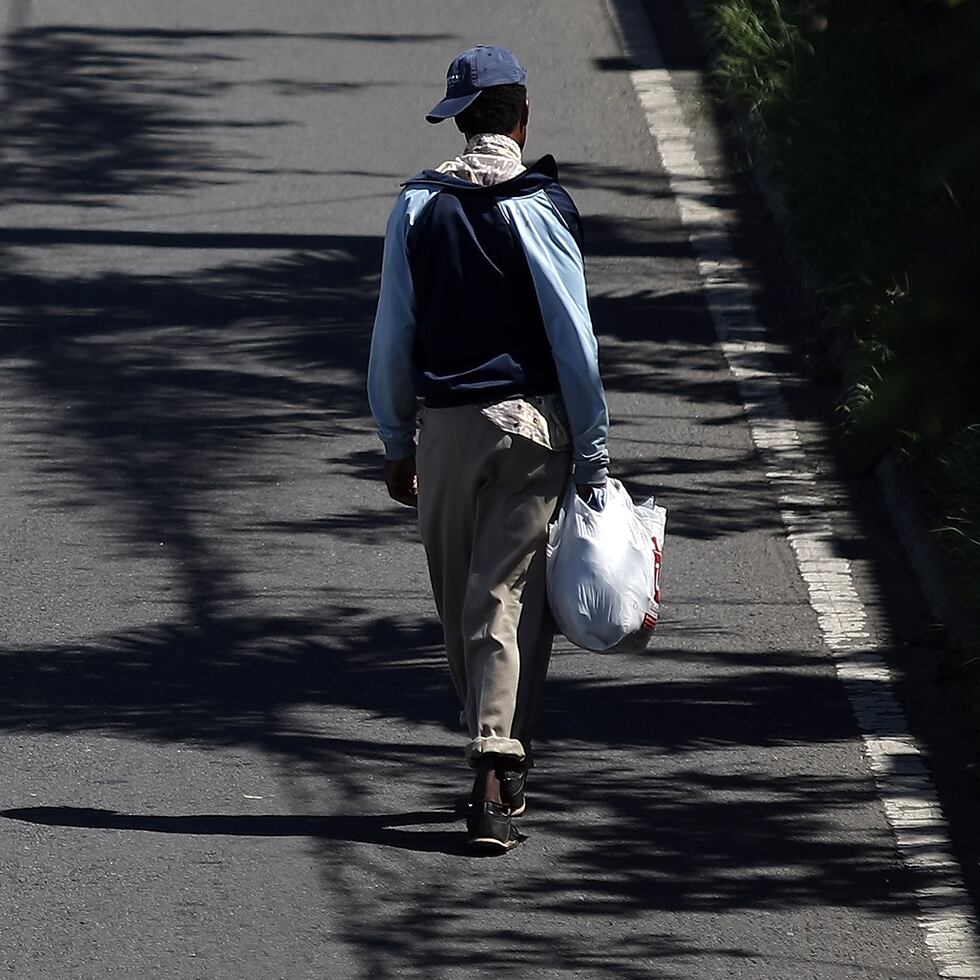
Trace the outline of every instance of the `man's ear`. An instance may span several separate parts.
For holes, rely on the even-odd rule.
[[[529,118],[529,101],[527,98],[525,102],[521,117],[521,123],[522,127],[526,128],[528,124]]]

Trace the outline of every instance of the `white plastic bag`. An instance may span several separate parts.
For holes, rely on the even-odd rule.
[[[644,649],[660,616],[660,576],[667,510],[654,504],[653,498],[636,505],[619,480],[607,480],[604,507],[598,512],[577,496],[574,484],[569,488],[556,522],[550,528],[547,549],[547,594],[552,613],[561,632],[575,645],[593,651]]]

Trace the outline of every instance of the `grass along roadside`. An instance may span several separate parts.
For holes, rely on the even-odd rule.
[[[926,490],[931,525],[954,567],[958,603],[980,624],[980,278],[976,265],[980,200],[980,0],[728,0],[706,0],[705,17],[718,48],[715,79],[749,120],[748,142],[764,159],[797,253],[818,286],[813,300],[825,326],[811,341],[813,351],[835,350],[832,368],[839,378],[843,445],[847,458],[858,468],[871,468],[890,450],[906,454]],[[980,648],[964,650],[961,679],[972,687],[980,725]]]

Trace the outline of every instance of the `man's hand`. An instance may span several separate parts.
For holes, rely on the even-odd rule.
[[[417,508],[418,485],[415,454],[407,458],[399,460],[385,460],[385,479],[388,492],[392,499],[400,503],[413,508]]]
[[[605,505],[606,493],[605,495],[606,485],[604,481],[602,484],[576,484],[576,492],[579,498],[594,510],[598,511],[602,511]]]
[[[588,502],[596,490],[604,491],[606,484],[604,482],[600,484],[576,484],[576,493],[583,501]]]

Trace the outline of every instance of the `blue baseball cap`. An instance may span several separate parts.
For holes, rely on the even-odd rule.
[[[484,88],[508,84],[526,84],[527,72],[512,52],[505,48],[485,45],[481,45],[463,52],[454,59],[448,68],[446,95],[425,117],[428,122],[437,123],[457,115],[473,103]]]

